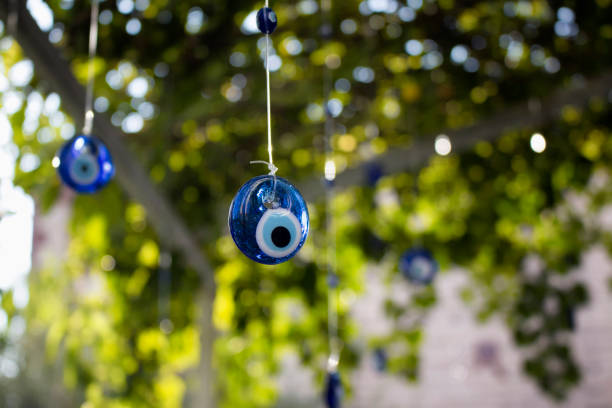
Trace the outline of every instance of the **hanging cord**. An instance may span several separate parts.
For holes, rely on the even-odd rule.
[[[272,134],[271,136],[271,100],[270,81],[269,58],[269,34],[266,34],[265,37],[266,42],[265,57],[266,80],[267,114],[267,127],[268,145],[269,165],[271,174],[275,174],[277,168],[274,166],[273,161]],[[265,7],[269,7],[269,1],[267,0],[265,2]]]
[[[266,40],[266,52],[265,56],[266,78],[267,104],[267,123],[268,145],[268,150],[270,166],[274,168],[273,159],[272,137],[271,134],[271,101],[270,82],[269,59],[269,34],[266,34],[265,38]]]
[[[7,30],[8,34],[15,38],[17,37],[17,33],[19,13],[19,0],[9,0],[8,8],[7,25]]]
[[[9,0],[8,3],[6,25],[7,34],[11,36],[16,42],[17,35],[19,11],[19,0]],[[8,192],[12,185],[12,178],[5,176],[0,178],[0,222],[7,216],[15,215],[15,212],[5,207],[3,203],[3,197],[7,191]],[[0,145],[0,149],[4,150],[9,144]]]
[[[269,204],[271,209],[277,204],[276,195],[276,186],[277,184],[276,173],[279,169],[274,165],[273,158],[273,153],[271,117],[271,91],[270,80],[269,59],[270,49],[269,44],[270,38],[270,34],[265,34],[265,40],[266,44],[265,49],[265,60],[266,82],[266,94],[267,116],[267,132],[268,154],[268,161],[258,160],[250,161],[250,164],[266,164],[269,171],[269,175],[273,176],[273,188],[270,196],[265,198],[265,204]],[[269,0],[265,0],[265,7],[269,8]]]
[[[92,0],[90,24],[89,41],[88,73],[85,103],[83,134],[90,135],[92,131],[94,118],[93,103],[94,69],[94,60],[96,56],[96,52],[98,36],[98,28],[99,0]]]
[[[260,160],[256,160],[254,161],[250,161],[250,164],[266,164],[269,170],[269,175],[271,175],[275,176],[275,175],[278,170],[278,169],[273,163],[266,161]]]
[[[324,68],[323,86],[325,119],[324,132],[324,140],[325,164],[324,175],[326,182],[326,254],[325,258],[328,288],[327,294],[328,308],[328,330],[329,352],[327,367],[328,372],[335,372],[339,364],[341,348],[341,342],[338,332],[338,308],[339,304],[338,297],[338,277],[336,271],[337,264],[336,255],[336,233],[333,212],[334,208],[333,203],[335,195],[333,183],[336,176],[336,169],[333,154],[332,138],[334,130],[334,122],[328,108],[328,104],[331,91],[332,74],[330,70]],[[325,42],[331,34],[331,24],[329,20],[331,5],[331,0],[321,0],[321,7],[323,24],[320,30]]]
[[[270,38],[270,34],[265,34],[265,40],[266,44],[265,49],[265,59],[266,81],[266,92],[267,114],[267,132],[268,154],[268,161],[251,161],[250,164],[260,163],[268,165],[269,174],[275,176],[278,169],[274,164],[273,159],[273,146],[272,142],[271,119],[271,91],[270,80],[269,59],[270,49],[269,44]],[[265,0],[265,8],[269,7],[269,1]]]
[[[158,275],[158,317],[160,330],[167,335],[171,333],[173,329],[173,324],[170,318],[171,298],[171,278],[172,256],[170,252],[162,251],[159,256],[158,265],[159,270]]]
[[[324,139],[325,151],[325,166],[326,192],[325,196],[326,218],[326,257],[325,262],[326,266],[328,289],[327,295],[328,307],[328,332],[329,348],[328,371],[335,372],[339,363],[341,344],[338,333],[338,283],[336,249],[336,228],[334,220],[334,202],[335,194],[333,182],[336,175],[336,170],[333,157],[332,139],[334,123],[332,118],[326,108],[326,115]],[[324,83],[325,91],[325,105],[329,99],[329,84],[331,80],[329,73],[325,75]]]

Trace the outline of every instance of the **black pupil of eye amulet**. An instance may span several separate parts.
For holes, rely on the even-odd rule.
[[[277,17],[275,13],[271,8],[267,7],[263,7],[258,11],[256,19],[257,19],[257,26],[260,31],[264,34],[269,34],[273,33],[277,25]]]

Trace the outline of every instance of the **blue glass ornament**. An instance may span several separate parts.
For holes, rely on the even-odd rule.
[[[326,383],[324,395],[324,399],[327,407],[330,408],[340,408],[343,395],[343,390],[341,381],[339,373],[334,371],[327,374]]]
[[[338,287],[339,282],[339,278],[337,274],[333,272],[329,272],[327,275],[327,283],[328,287],[333,289]]]
[[[569,307],[565,309],[565,311],[567,326],[571,331],[575,331],[576,327],[575,311],[575,307],[570,306]]]
[[[437,263],[429,251],[425,249],[412,249],[405,252],[400,259],[399,268],[402,274],[408,279],[414,283],[424,285],[430,284],[433,280],[438,270],[438,265]]]
[[[376,186],[378,182],[384,175],[384,168],[378,163],[374,162],[366,166],[366,182],[367,186],[372,187]]]
[[[114,166],[110,153],[104,144],[98,139],[92,136],[82,135],[76,135],[62,146],[54,160],[54,164],[62,181],[78,193],[93,193],[101,189],[110,181],[114,174]]]
[[[258,29],[264,34],[270,34],[274,32],[276,28],[277,24],[277,17],[275,13],[271,8],[267,7],[262,7],[258,12],[256,17],[257,25]]]
[[[270,175],[265,175],[252,178],[241,187],[231,204],[229,212],[229,226],[232,237],[239,249],[248,257],[257,262],[270,265],[284,262],[293,257],[303,245],[308,234],[309,224],[309,216],[306,203],[297,189],[285,179]]]
[[[388,358],[385,350],[381,348],[376,348],[374,351],[374,361],[377,371],[382,372],[386,371],[387,363]]]

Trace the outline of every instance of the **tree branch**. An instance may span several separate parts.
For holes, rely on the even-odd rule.
[[[529,101],[494,115],[473,125],[457,129],[449,129],[421,138],[410,146],[390,148],[387,152],[354,166],[339,174],[335,181],[335,186],[341,189],[356,185],[361,185],[365,183],[368,167],[375,163],[381,167],[384,175],[418,170],[425,165],[434,153],[434,138],[440,134],[446,134],[451,140],[454,154],[469,151],[478,141],[494,141],[509,130],[531,128],[536,129],[545,125],[558,117],[564,107],[570,105],[580,107],[586,106],[593,97],[607,99],[612,86],[612,71],[608,71],[598,77],[591,79],[569,88],[559,89],[540,101]],[[312,201],[324,195],[324,185],[322,177],[316,177],[298,184],[299,189],[308,201]]]

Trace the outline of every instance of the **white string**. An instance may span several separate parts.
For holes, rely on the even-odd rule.
[[[341,348],[342,347],[338,332],[339,321],[338,310],[339,304],[338,293],[338,282],[334,282],[333,288],[328,280],[328,290],[327,294],[328,308],[328,327],[329,357],[327,363],[327,370],[330,372],[335,372],[339,364]],[[333,186],[333,181],[335,177],[335,166],[333,166],[333,174],[326,174],[324,169],[324,177],[327,181],[326,196],[326,265],[327,279],[338,279],[336,272],[337,263],[336,254],[336,235],[333,211],[333,202],[335,194]],[[324,99],[326,116],[324,132],[324,144],[326,168],[328,163],[333,163],[333,148],[331,140],[334,126],[332,118],[327,109],[331,88],[331,71],[326,70],[324,74]],[[321,0],[321,9],[323,18],[324,36],[327,36],[330,29],[328,20],[331,7],[331,0]]]
[[[278,169],[273,163],[266,161],[260,160],[256,160],[254,161],[250,161],[250,164],[266,164],[268,167],[269,171],[269,175],[271,175],[275,176]]]
[[[19,5],[18,0],[8,0],[7,16],[6,20],[7,26],[6,25],[7,34],[11,36],[15,41],[17,37],[19,10]],[[16,214],[15,212],[5,207],[6,203],[3,203],[3,195],[11,188],[12,180],[5,175],[0,177],[0,223],[6,216],[11,216]],[[5,147],[3,144],[0,148],[4,149]]]
[[[270,82],[269,59],[269,33],[265,35],[266,42],[265,58],[266,80],[267,102],[267,123],[268,151],[270,167],[275,167],[273,163],[273,149],[272,145],[271,122],[271,99]],[[267,0],[266,5],[267,7]]]
[[[273,146],[272,141],[271,118],[271,92],[270,81],[269,58],[269,34],[265,34],[265,41],[266,42],[265,53],[266,86],[267,123],[267,131],[268,153],[268,161],[256,160],[249,163],[254,164],[260,163],[268,165],[269,175],[275,176],[278,169],[274,164],[273,159]],[[265,7],[269,6],[268,0],[265,0]]]
[[[172,330],[172,322],[170,318],[171,288],[172,283],[171,278],[172,254],[163,250],[160,254],[158,264],[158,277],[159,281],[158,290],[158,317],[160,330],[165,334],[169,334]]]
[[[7,30],[8,34],[15,38],[16,38],[17,34],[18,18],[19,14],[18,3],[19,0],[9,0],[9,8],[7,20]]]
[[[334,287],[328,286],[327,299],[328,305],[328,338],[329,346],[328,371],[335,372],[339,363],[341,343],[338,334],[338,285],[336,271],[336,241],[335,226],[333,220],[333,198],[334,196],[333,187],[328,187],[326,194],[326,213],[327,247],[326,254],[327,280],[334,279]],[[328,281],[328,285],[332,283]]]
[[[94,60],[96,53],[98,34],[98,24],[99,4],[99,0],[92,0],[89,39],[89,47],[88,70],[87,86],[86,90],[83,134],[87,135],[91,134],[93,127],[94,114],[93,107],[93,101],[94,71]]]

